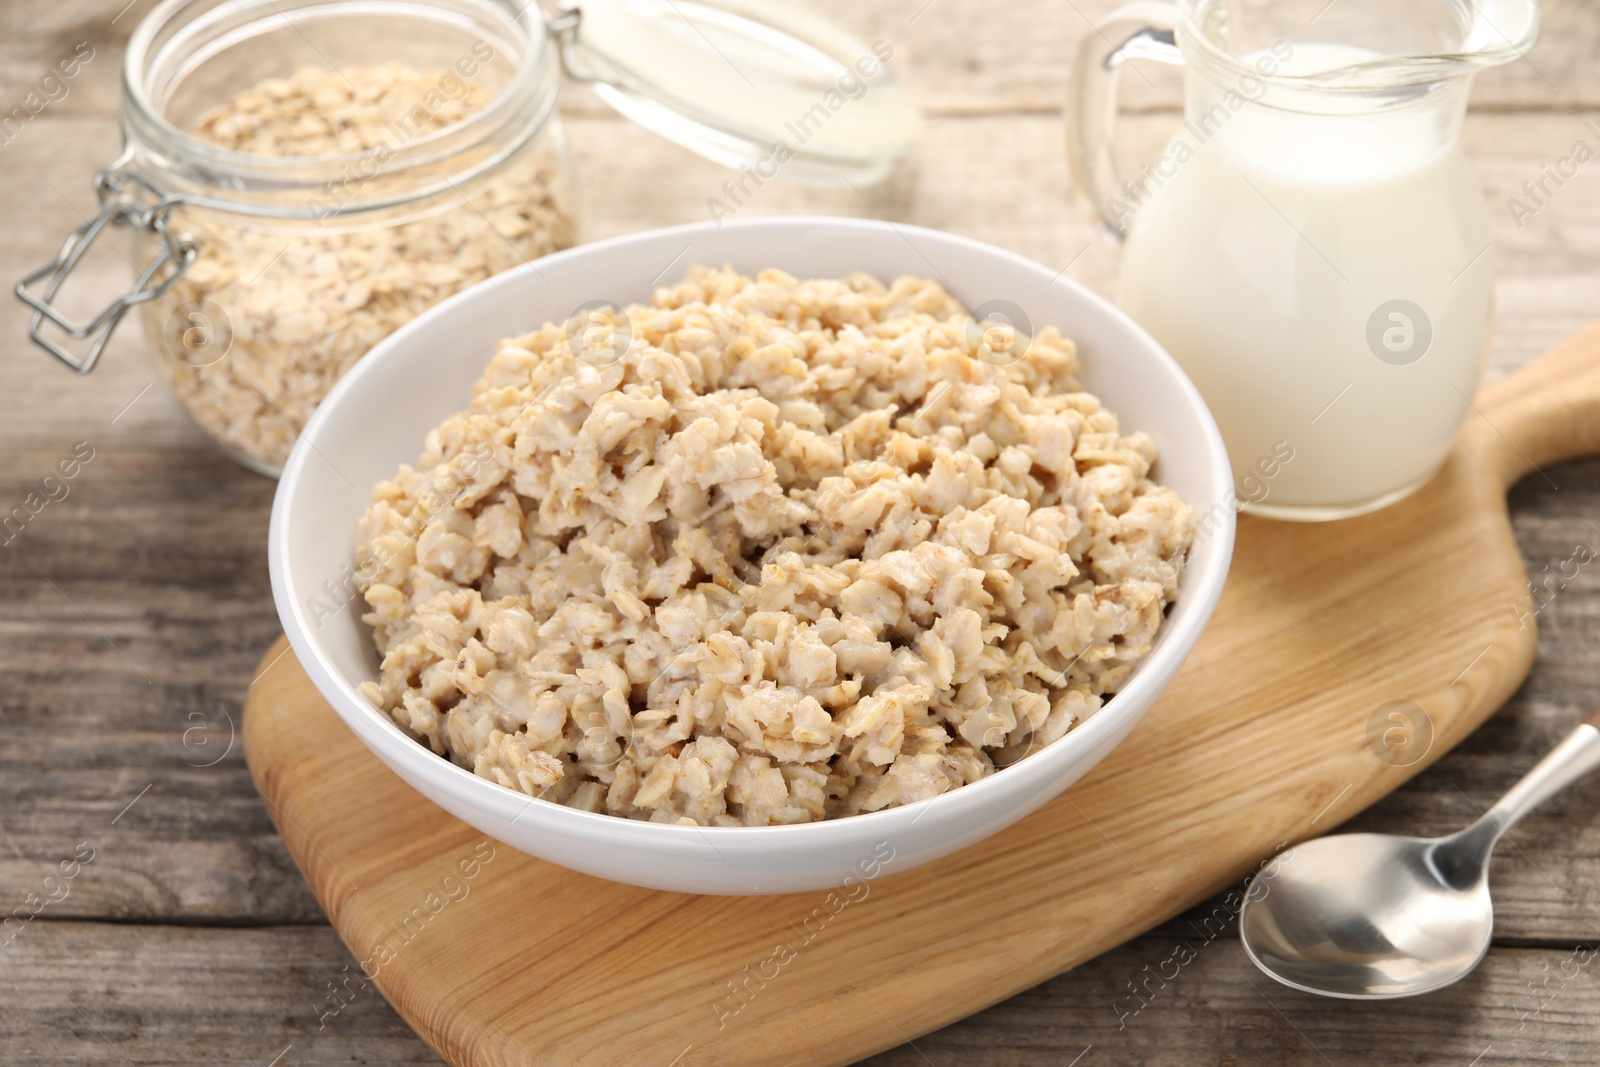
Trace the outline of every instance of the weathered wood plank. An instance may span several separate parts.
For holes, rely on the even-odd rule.
[[[1272,985],[1251,966],[1231,937],[1208,938],[1205,928],[1142,938],[967,1020],[863,1062],[865,1067],[1063,1067],[1067,1065],[1297,1067],[1375,1063],[1516,1065],[1594,1062],[1600,1018],[1600,988],[1592,967],[1593,950],[1496,948],[1474,976],[1426,1001],[1361,1004],[1313,998]],[[372,989],[352,977],[357,965],[329,928],[284,927],[267,930],[221,930],[38,921],[0,953],[0,987],[9,1010],[0,1014],[0,1060],[14,1064],[157,1065],[196,1063],[288,1067],[364,1063],[433,1064],[440,1062]],[[665,1067],[683,1049],[662,1049],[657,1067]],[[700,1067],[691,1048],[678,1067]]]
[[[439,1064],[439,1059],[397,1017],[373,986],[348,979],[357,966],[329,927],[290,926],[264,930],[197,929],[35,921],[0,953],[0,991],[8,1010],[0,1014],[0,1060],[8,1064],[99,1064],[147,1067],[192,1063],[289,1067],[359,1063],[390,1064]],[[341,1001],[329,1001],[333,989],[340,990]]]
[[[985,4],[964,0],[813,0],[813,4],[870,42],[883,41],[895,50],[894,62],[930,115],[1058,114],[1078,42],[1119,5],[1117,0],[1081,0],[1062,6],[1016,3]],[[155,0],[13,0],[0,7],[0,97],[6,111],[22,103],[47,69],[86,42],[95,49],[94,58],[70,81],[67,95],[45,106],[50,113],[113,116],[119,106],[119,64],[127,36],[155,4]],[[1600,57],[1600,10],[1586,0],[1544,0],[1542,36],[1527,59],[1484,73],[1475,89],[1474,105],[1485,110],[1558,110],[1600,106],[1600,84],[1591,74]],[[1178,76],[1168,68],[1136,60],[1136,70],[1125,79],[1125,101],[1132,110],[1173,109],[1179,106]],[[586,114],[606,113],[606,105],[571,83],[565,96],[569,110]],[[1306,4],[1308,18],[1322,5]]]
[[[277,633],[263,558],[271,484],[208,452],[125,453],[101,447],[66,486],[68,494],[34,515],[0,552],[0,669],[7,682],[0,695],[0,901],[22,897],[81,840],[93,842],[101,854],[61,907],[67,914],[240,922],[320,921],[321,916],[251,787],[232,728],[259,655]],[[63,453],[8,451],[0,491],[5,513],[22,504]],[[137,795],[138,804],[112,822]]]

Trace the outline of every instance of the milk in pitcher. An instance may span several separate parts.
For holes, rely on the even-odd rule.
[[[1484,198],[1458,144],[1471,76],[1343,43],[1284,39],[1238,55],[1189,39],[1203,33],[1204,0],[1177,6],[1172,52],[1187,64],[1185,121],[1159,159],[1113,185],[1091,159],[1074,159],[1074,170],[1110,227],[1126,239],[1117,301],[1179,361],[1206,399],[1225,438],[1243,507],[1275,517],[1312,520],[1343,517],[1385,506],[1424,484],[1446,459],[1485,369],[1491,336],[1494,262]]]

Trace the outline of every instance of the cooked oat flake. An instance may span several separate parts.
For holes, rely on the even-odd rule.
[[[1157,451],[1145,433],[1122,433],[1115,416],[1076,383],[1076,351],[1053,327],[1018,341],[1015,361],[996,366],[976,344],[965,308],[933,281],[906,277],[886,286],[868,275],[801,281],[771,269],[754,278],[702,268],[628,310],[633,340],[615,360],[580,351],[557,324],[502,342],[464,409],[430,433],[418,465],[377,486],[360,531],[361,582],[382,667],[363,694],[434,751],[494,782],[548,800],[628,818],[712,825],[774,825],[839,817],[914,802],[983,778],[1047,745],[1096,712],[1148,653],[1176,590],[1191,537],[1190,508],[1148,476]]]

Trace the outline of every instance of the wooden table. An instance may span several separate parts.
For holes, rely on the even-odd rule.
[[[433,1064],[438,1060],[370,989],[320,1026],[325,998],[353,963],[303,883],[253,790],[233,733],[258,657],[277,634],[263,550],[273,485],[215,455],[157,384],[136,330],[125,330],[94,375],[78,380],[28,345],[20,305],[0,302],[0,513],[18,505],[82,441],[94,454],[79,476],[0,551],[0,906],[47,902],[0,953],[0,1063]],[[1600,1060],[1600,968],[1591,967],[1600,919],[1600,778],[1575,786],[1519,827],[1494,861],[1497,937],[1488,961],[1466,982],[1423,1001],[1363,1006],[1300,995],[1266,982],[1201,908],[1014,999],[871,1060],[873,1065],[1280,1065],[1593,1063]],[[1059,267],[1084,284],[1109,293],[1118,259],[1068,197],[1059,102],[1073,45],[1107,1],[830,0],[825,5],[869,38],[889,41],[931,116],[914,159],[886,184],[860,193],[768,184],[742,212],[882,215],[985,239]],[[1600,313],[1600,161],[1590,162],[1520,227],[1505,202],[1582,141],[1600,149],[1600,19],[1592,0],[1547,0],[1543,39],[1529,58],[1480,78],[1464,137],[1490,202],[1501,272],[1492,377],[1520,365]],[[88,177],[117,150],[117,65],[127,33],[155,2],[10,0],[0,10],[0,111],[18,104],[48,66],[87,40],[95,52],[70,89],[0,147],[0,277],[9,281],[45,259],[93,202]],[[1503,791],[1600,698],[1600,568],[1588,566],[1558,588],[1540,614],[1540,662],[1513,702],[1470,740],[1352,825],[1431,835],[1462,825]],[[583,185],[587,237],[702,219],[728,173],[620,120],[576,88],[562,103]],[[1529,479],[1513,493],[1513,517],[1531,574],[1555,573],[1580,545],[1600,550],[1600,460],[1583,460]],[[1131,158],[1153,159],[1174,122],[1176,75],[1151,66],[1129,81],[1124,139]],[[128,269],[111,253],[88,264],[86,284],[109,296]],[[1153,981],[1183,941],[1197,957],[1169,981]],[[66,881],[59,863],[92,855]]]

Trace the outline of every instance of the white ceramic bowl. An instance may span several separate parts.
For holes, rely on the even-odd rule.
[[[1133,728],[1189,654],[1221,594],[1233,543],[1230,470],[1221,438],[1196,389],[1155,341],[1106,301],[1037,263],[972,240],[923,229],[855,219],[783,218],[685,226],[603,241],[543,258],[477,285],[424,314],[382,342],[334,388],[305,429],[283,472],[270,524],[270,570],[277,608],[294,651],[320,692],[376,756],[419,792],[479,830],[530,854],[592,875],[658,889],[713,894],[777,893],[843,886],[847,879],[901,871],[964,848],[1034,811],[1088,771]],[[644,302],[655,285],[674,281],[693,262],[733,266],[747,273],[773,266],[800,277],[839,277],[861,269],[886,280],[904,274],[941,277],[967,307],[1008,300],[1039,326],[1054,324],[1081,347],[1083,383],[1121,417],[1124,429],[1148,431],[1161,449],[1156,475],[1212,521],[1196,546],[1155,650],[1123,689],[1099,713],[1060,740],[986,779],[912,805],[815,824],[752,828],[703,828],[632,821],[535,800],[465,771],[410,738],[358,694],[358,684],[376,676],[377,658],[357,599],[344,592],[353,566],[355,530],[373,484],[417,458],[427,431],[464,405],[497,340],[563,318],[587,301]]]

